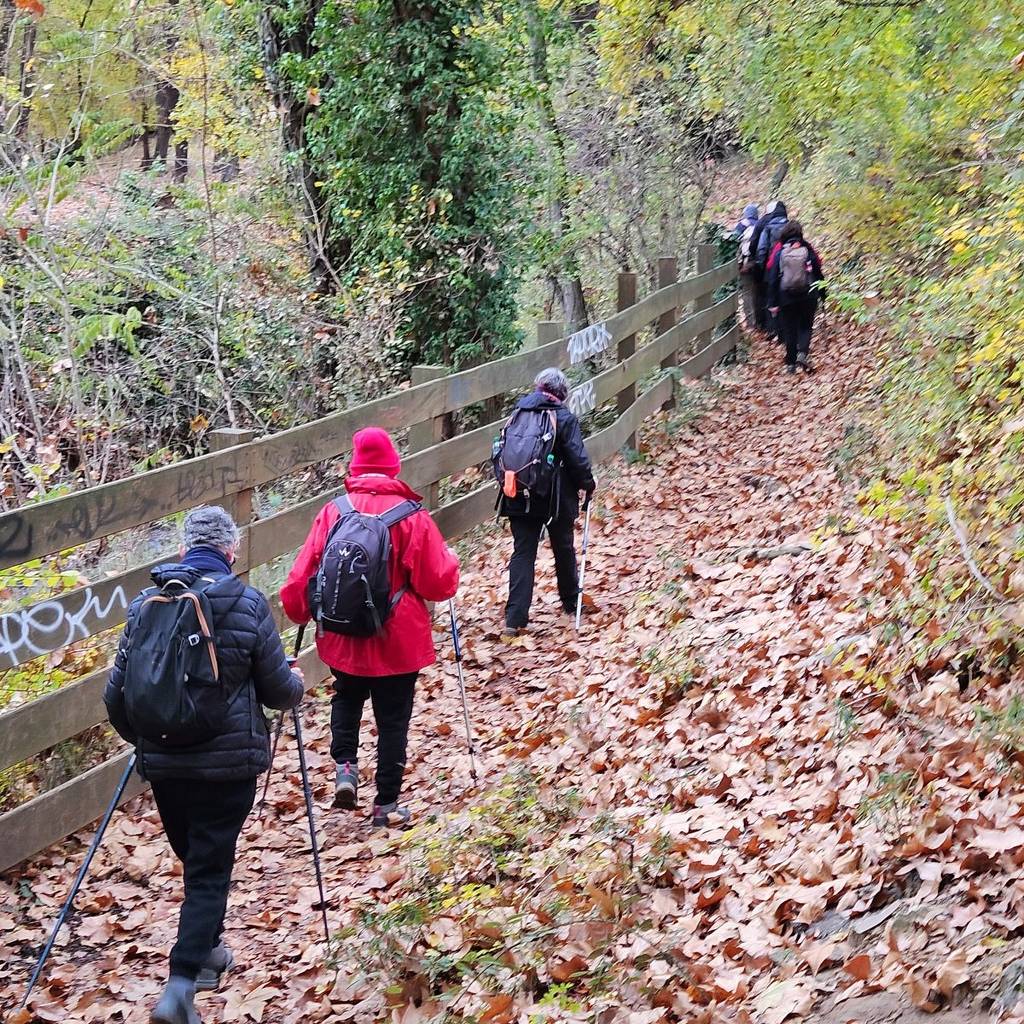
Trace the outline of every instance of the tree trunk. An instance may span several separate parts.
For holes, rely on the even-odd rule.
[[[166,168],[169,163],[170,144],[173,128],[171,119],[180,94],[178,89],[170,82],[166,80],[160,80],[157,85],[155,97],[156,107],[155,142],[154,159],[163,163]]]
[[[0,79],[7,78],[10,65],[10,61],[14,46],[16,11],[13,0],[0,0]]]
[[[309,58],[315,50],[314,35],[317,17],[325,0],[307,0],[304,15],[296,24],[290,11],[286,21],[274,16],[285,13],[276,1],[266,4],[261,11],[260,30],[264,69],[268,86],[280,113],[282,143],[286,151],[297,158],[290,163],[289,177],[305,211],[304,232],[311,276],[318,291],[328,293],[341,284],[337,268],[347,262],[351,254],[350,240],[330,230],[325,205],[316,186],[317,175],[309,160],[305,147],[306,121],[311,109],[305,96],[297,96],[278,74],[278,63],[287,53]]]
[[[557,266],[548,271],[556,284],[554,290],[562,305],[564,321],[570,331],[576,331],[588,325],[589,318],[575,243],[566,240],[571,237],[571,218],[568,210],[569,188],[568,163],[564,136],[559,126],[551,94],[552,82],[548,64],[548,50],[546,32],[542,14],[535,3],[531,3],[527,12],[527,24],[530,42],[533,75],[537,90],[537,103],[542,125],[548,135],[551,149],[551,168],[549,178],[548,222],[552,237],[560,254]]]
[[[188,163],[189,143],[187,139],[176,142],[175,148],[174,161],[172,176],[172,181],[180,183],[186,179],[188,171]]]
[[[31,113],[31,104],[36,85],[33,57],[37,38],[37,23],[33,18],[26,23],[23,37],[19,88],[20,106],[19,114],[14,130],[14,138],[23,144],[27,139]]]

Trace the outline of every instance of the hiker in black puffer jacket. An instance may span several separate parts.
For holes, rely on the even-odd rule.
[[[575,521],[580,512],[579,493],[584,492],[589,500],[596,486],[578,418],[565,404],[570,392],[566,375],[556,367],[538,373],[533,392],[519,400],[516,410],[537,410],[554,412],[555,434],[553,452],[555,470],[551,494],[532,500],[523,493],[511,498],[502,493],[499,501],[498,514],[508,517],[514,540],[514,551],[509,566],[509,593],[506,609],[505,636],[517,636],[527,626],[533,593],[537,550],[543,530],[546,525],[555,561],[559,597],[566,613],[575,614],[578,589],[577,567],[574,540]]]
[[[172,849],[184,865],[185,897],[180,914],[177,941],[170,954],[170,978],[150,1020],[159,1024],[200,1024],[194,1005],[195,989],[214,989],[234,958],[221,939],[237,839],[254,802],[257,776],[269,768],[270,754],[267,725],[262,706],[284,710],[297,706],[303,696],[302,672],[290,668],[265,596],[231,574],[239,531],[230,516],[218,506],[193,509],[185,518],[182,562],[159,565],[151,573],[157,586],[141,593],[131,605],[104,696],[109,719],[120,735],[137,748],[139,773],[152,784],[154,798]],[[181,747],[160,746],[134,734],[125,698],[126,668],[143,601],[175,579],[190,586],[201,582],[210,607],[220,685],[227,693],[228,708],[215,736],[203,742]]]

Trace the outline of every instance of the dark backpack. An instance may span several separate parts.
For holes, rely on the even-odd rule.
[[[407,499],[379,516],[356,511],[346,495],[334,500],[341,515],[329,533],[317,573],[308,582],[309,604],[319,635],[329,632],[358,637],[369,637],[378,634],[408,588],[404,585],[392,598],[389,565],[391,550],[390,528],[419,511],[422,505]]]
[[[211,607],[206,591],[219,581],[205,578],[190,585],[184,580],[169,580],[156,592],[144,597],[133,623],[127,647],[123,689],[127,720],[136,736],[163,747],[185,747],[202,743],[222,732],[231,699],[219,679],[220,675]],[[234,579],[241,590],[245,585]]]
[[[780,290],[792,294],[806,294],[811,288],[812,269],[809,249],[803,243],[787,243],[781,250],[778,257],[780,262]]]
[[[516,409],[503,428],[492,450],[492,463],[496,480],[505,499],[514,499],[521,494],[525,497],[527,512],[533,499],[550,498],[556,471],[554,449],[557,433],[557,417],[554,409]]]

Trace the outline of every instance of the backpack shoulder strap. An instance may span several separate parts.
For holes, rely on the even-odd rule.
[[[411,500],[405,500],[384,513],[381,513],[379,517],[386,527],[390,529],[392,527],[415,514],[422,509],[422,505],[418,502]]]
[[[346,492],[334,499],[333,503],[338,510],[341,518],[356,511],[349,498]]]

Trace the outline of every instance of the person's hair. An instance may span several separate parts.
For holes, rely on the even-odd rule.
[[[803,229],[801,223],[795,220],[790,220],[785,224],[780,233],[779,240],[783,243],[803,238]]]
[[[215,548],[225,552],[239,542],[239,531],[232,517],[221,506],[203,506],[191,510],[185,515],[182,531],[184,546],[188,549],[201,545]]]
[[[543,370],[536,376],[534,384],[537,389],[544,391],[562,400],[567,399],[569,392],[569,384],[566,376],[559,368],[551,367]]]

